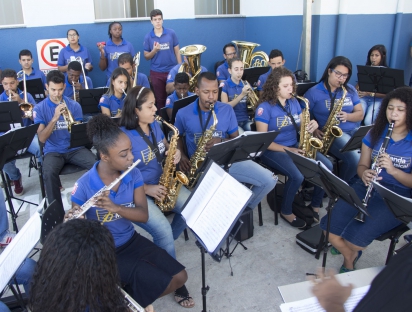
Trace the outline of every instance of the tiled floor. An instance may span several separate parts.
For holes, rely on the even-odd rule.
[[[279,225],[275,226],[273,213],[264,199],[262,205],[264,226],[258,226],[257,208],[254,212],[254,236],[244,242],[247,250],[238,246],[230,260],[225,258],[219,263],[213,260],[210,256],[206,254],[206,282],[210,289],[207,295],[207,311],[280,311],[279,305],[283,302],[277,287],[283,285],[304,281],[308,272],[314,272],[322,263],[321,259],[317,260],[311,255],[296,244],[295,237],[298,231],[286,224],[284,220],[279,219]],[[190,241],[185,241],[183,235],[176,241],[177,258],[186,267],[189,278],[186,284],[197,305],[190,311],[202,311],[201,278],[201,251],[196,247],[194,236],[189,232]],[[357,265],[358,269],[384,265],[389,242],[373,242],[367,249]],[[32,172],[32,177],[28,178],[28,160],[20,160],[17,164],[23,174],[23,182],[25,193],[22,197],[38,201],[40,191],[37,171]],[[154,305],[157,312],[168,311],[182,311],[186,310],[176,304],[172,295],[168,295],[156,301]],[[82,173],[60,177],[66,190],[62,193],[64,198],[69,198],[72,186]],[[30,210],[34,211],[35,207],[23,206],[17,222],[21,227],[30,215]],[[328,254],[327,267],[338,270],[342,262],[341,256],[334,256]],[[150,236],[141,229],[137,228],[138,232],[148,237]],[[403,238],[397,246],[404,245]],[[67,206],[69,201],[64,200]],[[321,216],[325,213],[322,209]]]

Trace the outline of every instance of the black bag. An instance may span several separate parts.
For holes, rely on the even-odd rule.
[[[308,76],[306,72],[302,70],[298,70],[294,72],[294,74],[296,78],[297,82],[303,82],[308,80]]]

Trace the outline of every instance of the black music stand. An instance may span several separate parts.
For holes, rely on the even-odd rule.
[[[312,82],[308,81],[310,82],[305,82],[297,83],[297,90],[296,92],[298,96],[303,96],[306,92],[307,91],[311,88],[317,84],[317,82]]]
[[[70,146],[67,148],[74,148],[83,146],[90,147],[92,146],[92,142],[89,139],[87,135],[85,135],[87,131],[87,123],[79,123],[81,124],[76,124],[71,127],[70,140]]]
[[[27,127],[15,129],[1,136],[0,137],[0,168],[3,169],[4,165],[12,160],[16,159],[16,156],[23,154],[27,149],[30,145],[35,135],[36,135],[39,124],[34,124]],[[12,219],[13,227],[14,231],[18,232],[17,222],[16,221],[18,214],[24,203],[28,203],[30,204],[37,205],[37,204],[12,196],[6,179],[2,169],[1,174],[7,201]],[[15,199],[21,201],[21,204],[16,213],[11,199]]]
[[[319,259],[321,249],[324,251],[323,257],[322,268],[325,269],[328,249],[329,249],[328,244],[332,211],[335,204],[339,198],[345,201],[367,215],[368,215],[363,206],[362,202],[357,195],[354,189],[330,171],[320,162],[286,150],[286,153],[290,156],[297,167],[308,181],[322,188],[329,198],[328,208],[327,206],[328,216],[326,234],[321,236],[321,238],[316,255],[316,259]]]
[[[362,145],[362,141],[365,136],[372,127],[372,125],[368,126],[363,126],[359,127],[357,131],[355,132],[342,149],[340,149],[340,152],[346,152],[355,150],[360,149]]]
[[[35,78],[37,79],[26,80],[26,84],[27,92],[31,94],[36,102],[40,102],[46,98],[45,93],[45,87],[42,82],[43,81],[39,78]],[[19,82],[19,88],[24,91],[24,85],[23,80]]]
[[[175,122],[176,115],[178,110],[187,106],[195,101],[195,100],[199,97],[195,94],[185,98],[175,101],[173,105],[172,113],[170,121],[173,125]]]
[[[251,86],[256,87],[256,85],[258,81],[260,76],[266,73],[270,70],[270,67],[268,66],[266,67],[255,67],[244,69],[244,72],[242,76],[242,80],[246,80]]]
[[[96,114],[100,113],[100,111],[98,107],[100,99],[101,99],[102,95],[106,93],[108,89],[107,87],[102,87],[104,88],[86,89],[80,89],[79,92],[79,104],[80,104],[82,108],[83,114]]]
[[[22,113],[21,109],[20,109],[17,101],[12,101],[10,102],[0,102],[0,132],[5,132],[15,128],[18,128],[22,126]]]

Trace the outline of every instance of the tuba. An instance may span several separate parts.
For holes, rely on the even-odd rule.
[[[67,123],[68,127],[68,131],[71,132],[71,127],[76,124],[80,124],[82,122],[78,121],[75,121],[70,111],[67,106],[63,98],[61,102],[62,103],[66,105],[63,110],[62,113],[62,115],[64,119]]]
[[[17,73],[18,78],[23,78],[23,86],[24,90],[23,91],[24,95],[24,99],[23,103],[19,104],[19,107],[23,113],[22,119],[23,118],[32,118],[33,114],[33,105],[29,103],[27,98],[26,83],[26,75],[24,71],[22,70]],[[9,101],[11,101],[11,93],[9,90]]]
[[[346,88],[342,85],[341,85],[343,92],[342,97],[336,105],[334,105],[333,109],[330,113],[326,123],[321,131],[324,133],[323,142],[323,146],[320,152],[326,156],[333,142],[336,137],[341,137],[343,133],[340,127],[338,127],[339,121],[337,118],[337,114],[341,111],[344,103],[347,92]]]
[[[183,62],[179,68],[177,72],[186,72],[190,76],[189,72],[192,74],[189,82],[189,91],[194,92],[197,82],[198,76],[201,71],[201,65],[200,61],[201,55],[206,49],[206,46],[202,45],[190,45],[184,47],[180,49],[180,55],[186,56],[187,62]]]
[[[263,51],[258,51],[253,53],[254,48],[261,45],[260,44],[252,43],[253,42],[239,41],[231,41],[237,46],[238,54],[239,58],[243,61],[244,65],[245,68],[254,67],[263,67],[268,66],[269,59],[267,54]],[[256,59],[253,63],[253,61],[256,57]]]
[[[155,204],[164,212],[173,210],[177,200],[180,189],[182,185],[188,185],[189,181],[185,174],[180,171],[176,171],[176,166],[174,163],[174,156],[176,152],[179,135],[178,129],[171,124],[164,121],[164,119],[159,116],[155,116],[155,120],[163,123],[169,127],[174,133],[170,140],[169,148],[167,156],[164,163],[163,172],[161,176],[158,184],[163,186],[167,189],[167,193],[162,200],[155,200]]]
[[[138,67],[140,63],[140,51],[134,56],[133,60],[135,64],[135,68],[134,79],[132,87],[135,87],[137,83],[138,75]],[[124,90],[123,91],[124,93]]]
[[[299,96],[296,93],[291,95],[303,101],[305,104],[306,109],[302,112],[302,116],[300,133],[299,148],[304,151],[304,156],[312,159],[316,159],[316,155],[317,151],[323,147],[323,144],[321,140],[312,136],[312,134],[307,131],[306,128],[310,120],[309,106],[309,102],[306,98]]]
[[[212,139],[216,126],[218,122],[216,115],[214,111],[214,104],[210,105],[210,110],[212,114],[213,118],[213,123],[209,129],[205,131],[201,138],[199,139],[196,150],[189,160],[191,164],[188,178],[189,180],[189,188],[193,188],[195,185],[200,175],[197,172],[202,165],[206,157],[205,145],[208,141]]]

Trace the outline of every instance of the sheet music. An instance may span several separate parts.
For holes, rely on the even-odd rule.
[[[40,239],[41,229],[41,220],[40,215],[37,211],[27,222],[11,242],[0,255],[0,291],[3,290],[28,255]]]
[[[320,305],[316,297],[310,297],[310,298],[298,301],[287,303],[281,304],[280,307],[282,312],[326,312]],[[370,284],[366,286],[360,287],[352,290],[352,292],[350,296],[345,303],[344,306],[346,312],[352,312],[356,306],[360,301],[364,297],[370,288]]]

